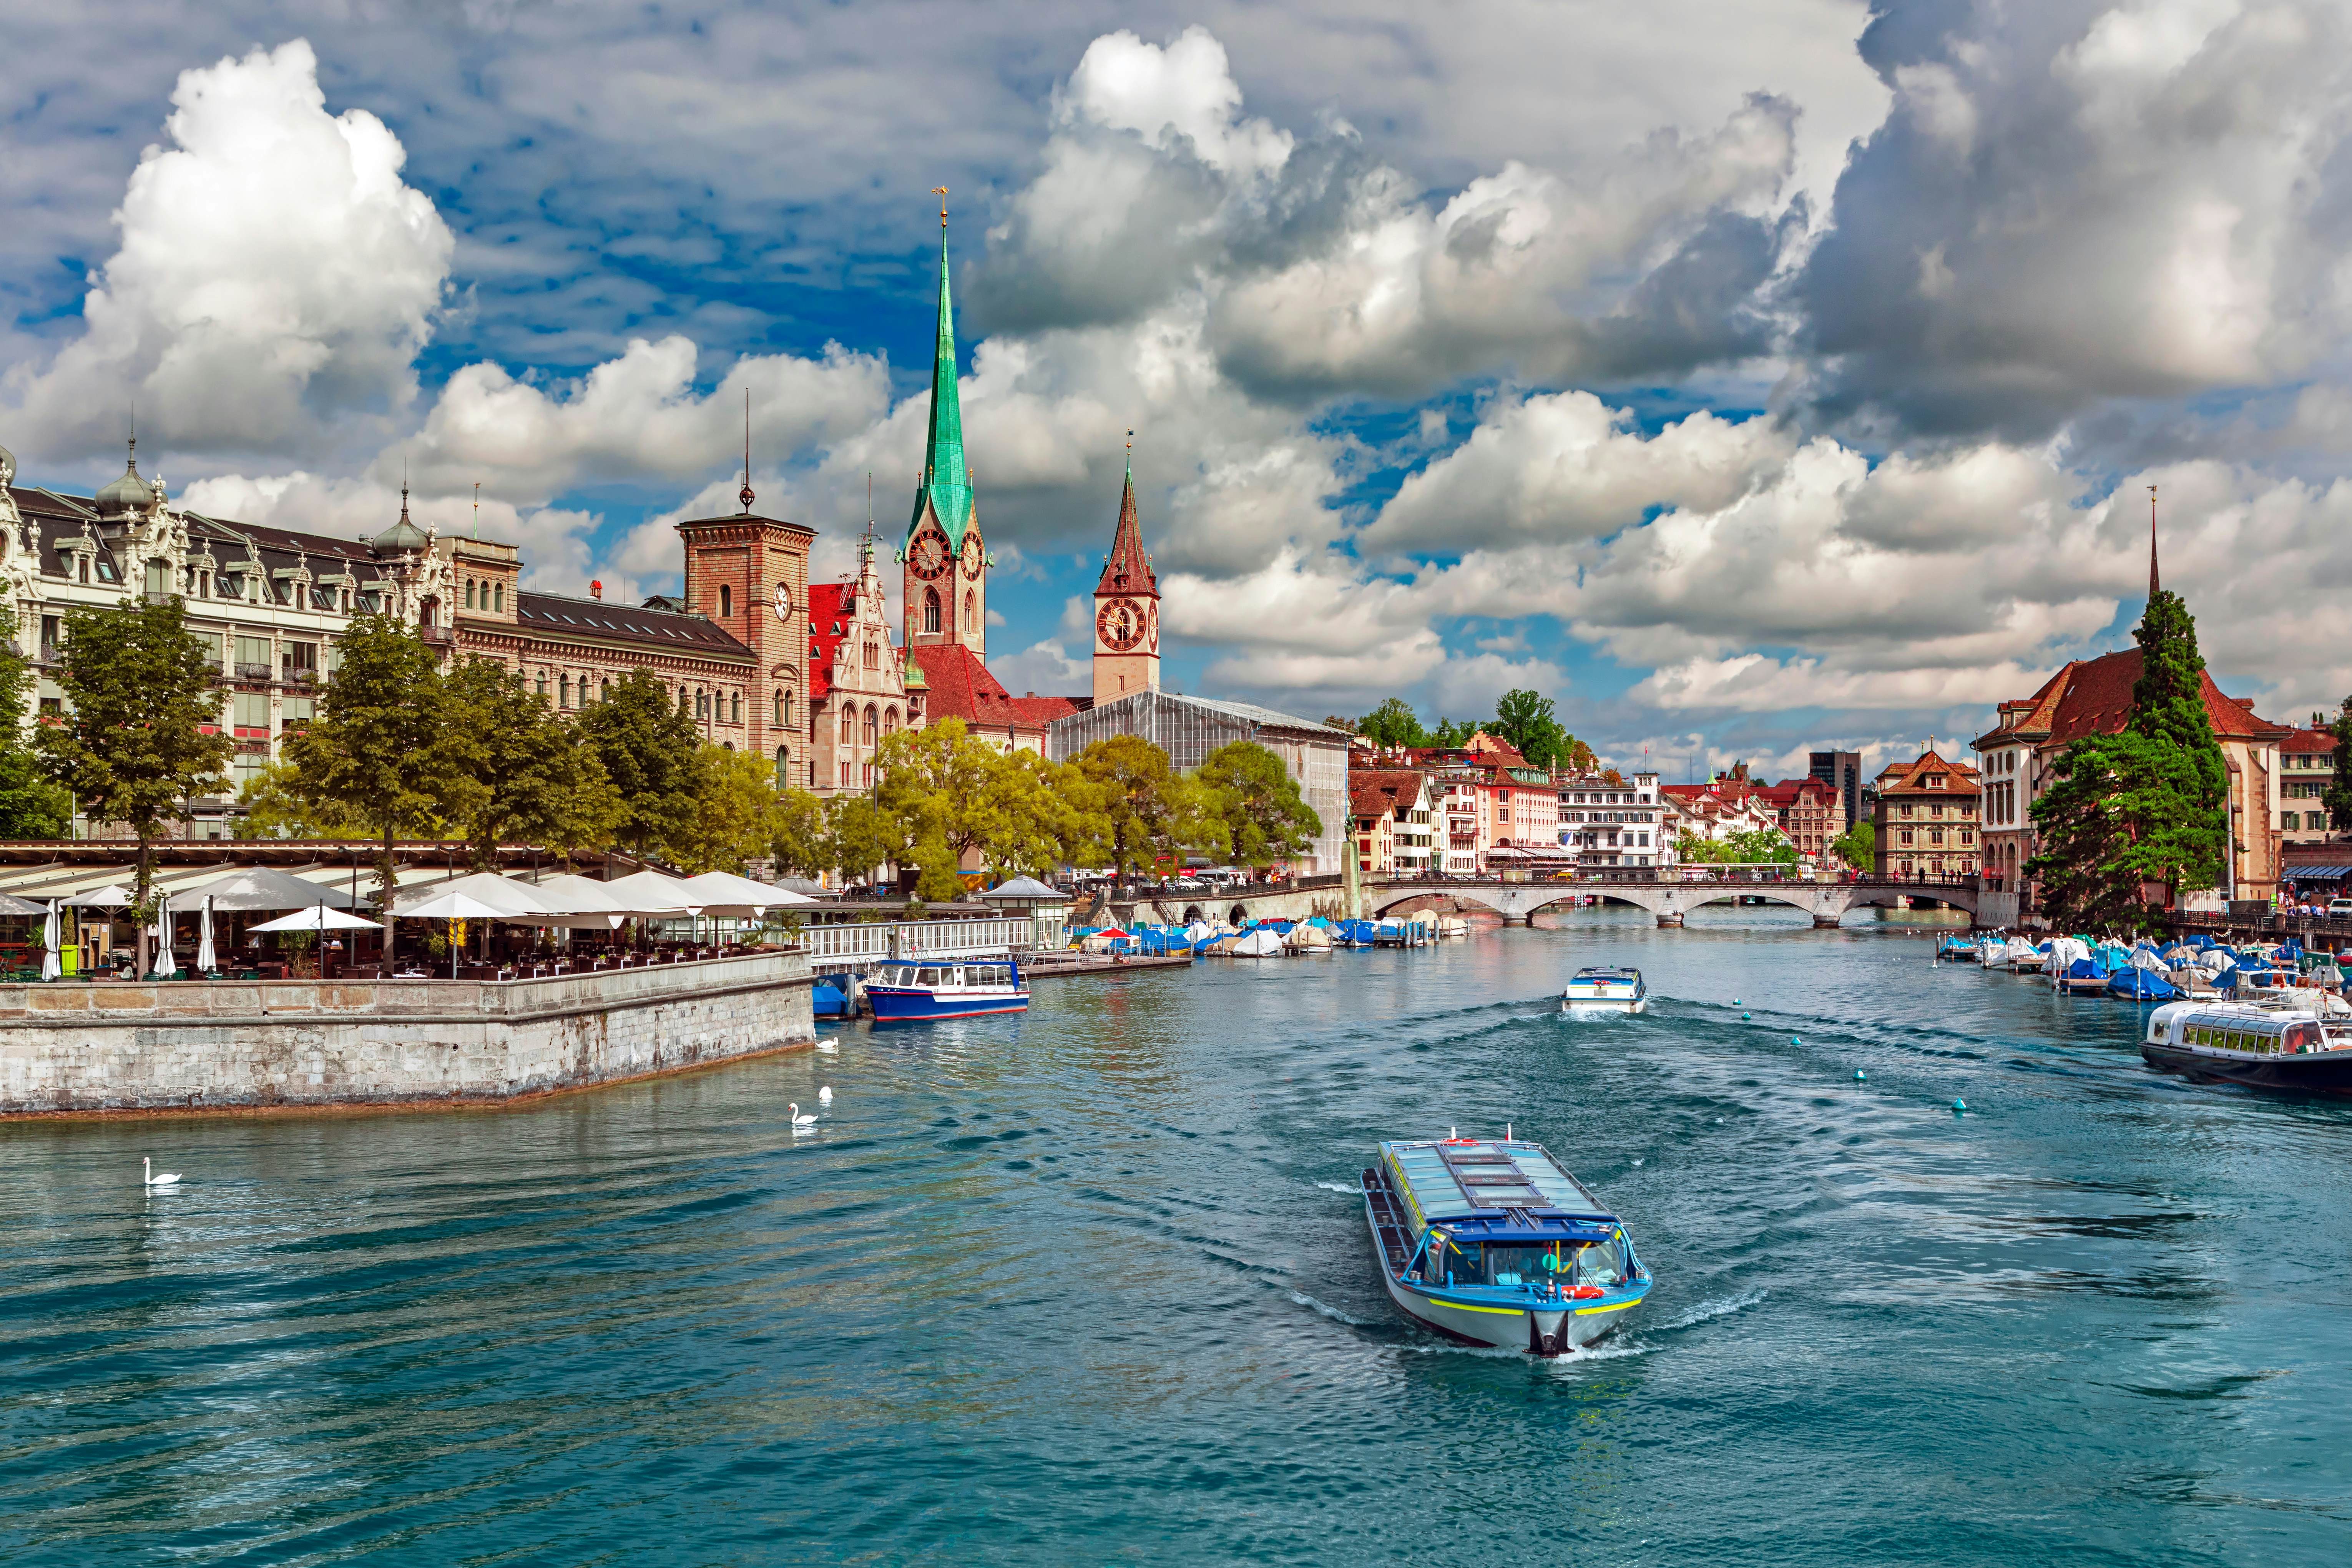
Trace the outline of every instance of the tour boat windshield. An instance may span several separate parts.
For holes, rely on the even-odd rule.
[[[1478,1285],[1506,1287],[1544,1282],[1570,1287],[1581,1285],[1611,1286],[1622,1283],[1627,1275],[1625,1249],[1616,1237],[1596,1242],[1562,1241],[1540,1244],[1527,1244],[1435,1238],[1424,1251],[1435,1268],[1424,1267],[1424,1277],[1462,1286]]]

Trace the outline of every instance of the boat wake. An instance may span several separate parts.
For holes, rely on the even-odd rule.
[[[1318,1181],[1314,1184],[1320,1189],[1360,1197],[1363,1194],[1363,1187],[1359,1184],[1347,1184],[1321,1181]]]
[[[1762,1303],[1768,1292],[1760,1288],[1737,1297],[1700,1303],[1671,1320],[1648,1326],[1649,1331],[1659,1332],[1684,1329]]]
[[[1291,1289],[1286,1293],[1294,1302],[1308,1308],[1323,1317],[1348,1326],[1360,1328],[1369,1326],[1366,1321],[1297,1289]]]

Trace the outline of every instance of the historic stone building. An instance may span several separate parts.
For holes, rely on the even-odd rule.
[[[1150,558],[1143,549],[1134,492],[1131,445],[1114,541],[1094,594],[1095,641],[1092,660],[1092,700],[1096,705],[1109,702],[1136,691],[1160,689],[1160,596]]]
[[[959,647],[976,659],[985,659],[987,574],[992,563],[978,523],[972,474],[967,464],[961,418],[945,219],[943,207],[935,352],[929,421],[923,469],[919,477],[914,506],[901,552],[905,644],[909,648]]]
[[[1960,878],[1978,874],[1981,864],[1981,780],[1977,769],[1965,763],[1944,759],[1931,748],[1911,762],[1890,765],[1875,780],[1874,852],[1876,872],[1902,879]]]
[[[779,724],[754,697],[800,666],[739,613],[730,619],[762,645],[756,650],[713,618],[651,605],[635,607],[521,589],[519,553],[512,546],[445,534],[413,519],[405,497],[398,519],[376,535],[356,538],[238,523],[173,506],[163,483],[139,475],[134,454],[123,475],[88,498],[17,484],[15,458],[0,450],[0,606],[15,616],[16,645],[36,660],[35,712],[60,709],[63,694],[48,672],[58,657],[62,619],[72,607],[180,595],[191,627],[222,672],[221,728],[237,742],[226,795],[191,802],[190,837],[226,837],[235,813],[234,791],[270,765],[285,737],[313,718],[318,691],[336,668],[336,642],[356,615],[380,611],[404,622],[446,659],[480,656],[515,669],[558,710],[578,710],[633,668],[652,669],[713,744],[803,752],[804,704],[795,704]],[[762,563],[773,579],[800,586],[805,584],[806,529],[749,516],[720,529],[686,524],[688,581],[709,581],[718,568],[695,566],[707,543],[730,549],[742,531],[798,541],[798,569]],[[723,604],[733,597],[731,578],[708,591]]]
[[[874,752],[881,742],[903,728],[920,728],[922,714],[921,674],[893,643],[883,584],[876,566],[871,535],[862,543],[860,574],[851,582],[814,585],[809,592],[808,775],[803,782],[821,795],[862,790],[874,784]]]

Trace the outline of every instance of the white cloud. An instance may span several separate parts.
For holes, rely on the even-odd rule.
[[[1086,660],[1070,657],[1062,641],[1048,637],[1015,653],[991,655],[989,668],[1008,690],[1016,695],[1068,696],[1088,693],[1092,689],[1091,665]]]
[[[121,241],[83,299],[84,331],[42,369],[16,365],[5,384],[26,442],[51,454],[111,447],[131,414],[172,447],[292,452],[317,445],[341,418],[398,416],[416,390],[411,362],[428,337],[448,272],[455,240],[425,195],[402,183],[403,147],[380,120],[360,108],[328,113],[310,45],[301,39],[181,73],[165,128],[173,145],[147,149],[116,216]]]
[[[1293,139],[1264,120],[1243,120],[1241,91],[1233,79],[1225,48],[1206,28],[1194,25],[1161,48],[1126,30],[1100,37],[1091,43],[1055,99],[1061,113],[1068,119],[1083,118],[1109,128],[1138,132],[1147,146],[1165,151],[1174,137],[1187,138],[1199,159],[1222,174],[1250,175],[1278,171],[1291,153]]]

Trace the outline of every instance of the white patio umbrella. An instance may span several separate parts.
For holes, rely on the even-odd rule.
[[[67,907],[111,909],[128,906],[135,901],[131,891],[119,884],[111,883],[66,897],[59,901]]]
[[[201,907],[199,921],[199,941],[194,965],[196,972],[201,974],[215,971],[218,967],[214,942],[213,912],[213,899],[207,895]]]
[[[380,922],[354,916],[339,910],[321,905],[246,928],[250,932],[312,931],[380,929]]]
[[[178,968],[173,948],[173,931],[171,915],[168,908],[158,908],[153,932],[158,952],[150,975],[153,978],[168,979],[177,976]]]
[[[454,921],[515,919],[512,915],[465,892],[456,890],[452,888],[413,906],[396,910],[400,918]],[[456,945],[451,943],[452,979],[456,977],[457,956]]]
[[[771,884],[761,883],[731,873],[711,871],[686,879],[682,885],[700,903],[703,914],[758,918],[769,909],[814,904],[817,900]]]
[[[43,931],[44,955],[42,966],[42,979],[54,980],[61,977],[62,970],[58,950],[60,940],[60,925],[57,906],[52,902],[45,920]]]
[[[694,895],[686,880],[650,871],[643,871],[600,885],[603,891],[633,915],[699,915],[705,907],[703,900]]]

